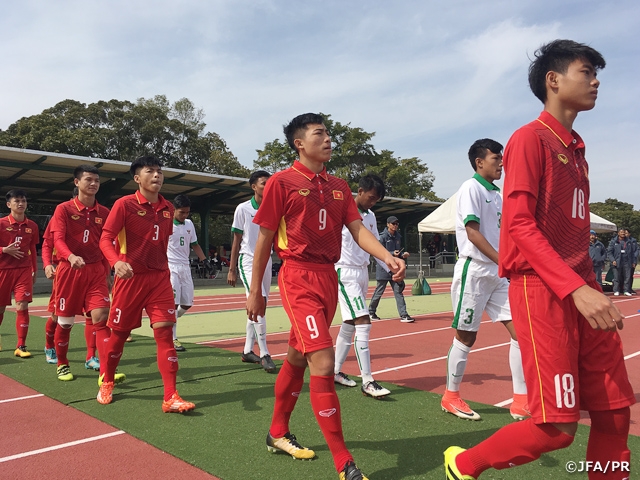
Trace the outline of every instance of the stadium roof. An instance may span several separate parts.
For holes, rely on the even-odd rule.
[[[109,206],[119,197],[137,191],[137,185],[129,174],[130,163],[104,159],[0,146],[0,192],[4,193],[12,188],[20,188],[26,191],[31,202],[57,204],[70,198],[74,186],[71,173],[76,166],[83,164],[92,164],[100,169],[101,187],[98,196],[99,202]],[[191,198],[193,211],[210,209],[211,214],[232,214],[239,203],[249,199],[253,193],[246,178],[232,177],[163,167],[165,179],[161,194],[171,200],[176,194],[186,194]],[[411,200],[388,197],[374,207],[377,216],[382,220],[391,215],[397,216],[407,223],[416,223],[438,206],[440,202]]]

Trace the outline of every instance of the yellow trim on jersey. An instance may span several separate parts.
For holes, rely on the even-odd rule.
[[[553,128],[548,125],[544,122],[538,118],[539,119],[535,119],[551,131],[561,142],[564,146],[566,149],[568,146],[563,140],[553,129]]]
[[[291,312],[290,322],[293,328],[295,328],[298,334],[298,337],[302,345],[301,344],[302,349],[302,353],[305,354],[306,352],[306,348],[304,344],[304,338],[300,331],[298,324],[295,318],[295,313],[288,298],[286,287],[286,281],[282,281],[281,286],[281,296],[286,302],[289,308],[289,312]],[[283,268],[287,260],[283,260]]]
[[[126,233],[125,228],[122,228],[120,232],[118,233],[117,238],[118,244],[120,248],[120,254],[127,254],[127,246]]]
[[[284,217],[282,217],[279,224],[277,232],[277,236],[278,248],[281,250],[288,250],[288,239],[286,231],[286,222]]]
[[[536,368],[538,379],[540,391],[540,397],[542,413],[542,419],[543,423],[547,423],[546,420],[546,414],[544,402],[542,379],[541,380],[540,368],[537,355],[535,341],[533,333],[532,322],[529,303],[527,292],[527,278],[524,274],[523,279],[525,301],[527,308],[527,317],[529,324],[530,335],[531,339]]]

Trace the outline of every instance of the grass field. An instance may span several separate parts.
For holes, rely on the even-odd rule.
[[[293,461],[288,455],[270,455],[264,446],[273,406],[273,386],[276,376],[267,374],[258,366],[240,363],[238,353],[202,345],[187,344],[188,352],[180,354],[179,391],[184,398],[197,403],[196,411],[185,415],[168,415],[161,412],[162,383],[156,366],[155,345],[147,325],[138,330],[133,343],[126,345],[119,370],[127,374],[127,381],[115,388],[113,404],[104,407],[96,402],[96,374],[83,369],[85,351],[82,324],[73,329],[69,356],[73,372],[78,378],[72,382],[61,382],[56,379],[55,367],[44,362],[44,319],[32,317],[28,344],[35,358],[23,361],[12,356],[14,314],[7,312],[1,332],[5,349],[0,354],[0,372],[48,396],[99,419],[225,480],[256,479],[337,479],[331,457],[310,408],[307,382],[292,418],[291,430],[304,445],[316,450],[317,458],[309,462]],[[503,409],[488,405],[471,404],[483,417],[483,422],[466,422],[441,412],[439,395],[393,385],[393,395],[381,401],[363,397],[357,389],[337,388],[341,404],[345,438],[357,462],[371,480],[443,479],[442,452],[450,445],[473,446],[510,420]],[[580,425],[574,444],[567,449],[542,456],[539,460],[515,470],[486,472],[482,479],[553,479],[586,478],[586,474],[567,474],[565,468],[566,462],[583,460],[589,428]],[[244,311],[187,315],[179,325],[181,341],[188,342],[244,335]],[[288,321],[279,307],[268,310],[269,332],[288,330]],[[420,301],[424,313],[425,303],[436,312],[448,307],[448,295],[433,295],[427,303],[423,297],[409,297],[409,302]],[[384,299],[379,313],[395,312],[394,299]],[[631,452],[640,452],[640,437],[630,437]],[[631,467],[638,472],[640,465],[636,454]],[[181,478],[179,472],[169,472],[168,477]],[[229,288],[215,289],[215,293],[228,293]],[[197,295],[210,294],[207,290],[199,290]]]

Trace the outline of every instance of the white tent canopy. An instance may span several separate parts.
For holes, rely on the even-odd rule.
[[[455,194],[441,205],[429,215],[422,220],[418,225],[418,231],[423,232],[447,234],[451,234],[455,233],[456,201],[456,194]],[[616,225],[609,221],[593,213],[590,213],[591,228],[598,233],[616,231]]]

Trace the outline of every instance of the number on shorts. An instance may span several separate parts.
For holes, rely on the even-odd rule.
[[[116,315],[114,319],[113,318],[113,323],[117,323],[116,324],[120,322],[121,313],[122,313],[121,309],[117,308],[115,308]]]
[[[154,241],[159,239],[159,227],[158,225],[154,225],[154,235],[152,239]]]
[[[89,229],[87,229],[84,231],[83,238],[83,243],[87,243],[89,239]]]
[[[323,230],[326,228],[326,224],[327,214],[326,209],[323,208],[319,210],[319,230]]]
[[[474,314],[474,309],[469,309],[469,308],[464,311],[467,313],[467,317],[462,321],[467,325],[472,323]]]
[[[354,297],[353,301],[354,301],[356,308],[361,310],[364,309],[364,303],[361,297],[357,296],[358,297]]]
[[[576,402],[574,389],[575,387],[573,375],[566,373],[560,377],[560,374],[555,375],[554,379],[556,395],[556,403],[558,408],[562,408],[564,406],[568,408],[572,408],[575,406]]]
[[[65,298],[60,298],[59,303],[59,309],[62,311],[66,310],[65,309]]]
[[[311,339],[315,339],[319,337],[319,334],[315,318],[311,315],[310,315],[306,317],[306,321],[308,329],[311,333],[310,337]]]

